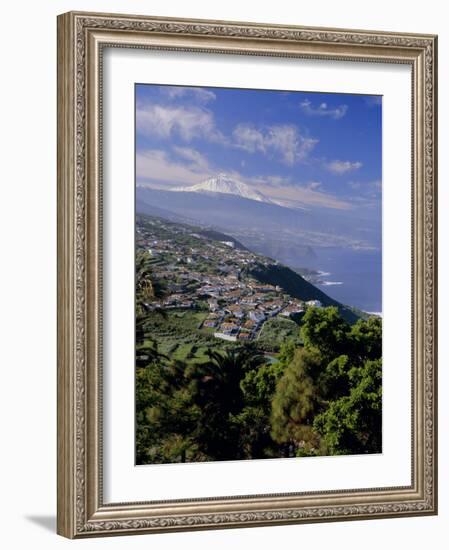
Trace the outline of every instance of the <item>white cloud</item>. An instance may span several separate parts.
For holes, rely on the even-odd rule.
[[[176,98],[189,96],[198,101],[202,103],[206,103],[210,101],[214,101],[216,98],[216,94],[210,90],[203,88],[195,87],[167,86],[161,88],[162,93],[171,99],[176,99]]]
[[[209,178],[213,174],[207,166],[201,166],[202,161],[198,158],[194,159],[194,153],[188,164],[182,161],[175,161],[170,158],[166,151],[152,149],[138,152],[136,156],[136,174],[139,184],[146,183],[151,186],[164,187],[168,188],[176,186],[193,184],[198,183]],[[178,152],[183,149],[184,159],[189,155],[188,149],[178,148]]]
[[[211,168],[203,156],[193,149],[177,147],[174,151],[178,158],[174,159],[165,151],[154,149],[138,152],[136,158],[137,185],[169,190],[175,187],[187,186],[200,183],[217,174],[220,170]],[[320,184],[316,182],[311,182],[307,184],[293,183],[290,177],[276,176],[256,176],[248,178],[236,171],[227,171],[229,176],[241,181],[261,192],[278,204],[292,208],[298,208],[319,207],[343,210],[353,208],[351,204],[319,189]]]
[[[315,190],[321,187],[321,182],[316,181],[312,181],[307,184],[307,188],[313,190]]]
[[[291,178],[289,177],[275,175],[264,176],[264,180],[271,185],[275,187],[286,186],[284,185],[289,185],[291,181]]]
[[[350,187],[354,190],[359,190],[361,187],[361,182],[348,182],[349,187]]]
[[[198,151],[192,148],[186,147],[173,146],[173,151],[181,158],[189,162],[190,167],[195,170],[209,170],[209,164],[205,156]]]
[[[305,159],[315,146],[318,140],[301,135],[297,127],[292,125],[274,125],[263,129],[259,129],[249,124],[240,124],[233,130],[234,145],[239,148],[251,153],[258,152],[271,156],[276,155],[280,156],[281,161],[288,165],[292,165]]]
[[[348,106],[344,104],[334,108],[330,108],[327,103],[323,102],[316,107],[313,106],[310,100],[306,99],[299,104],[301,108],[304,113],[310,116],[322,116],[331,118],[335,120],[341,119],[347,114]]]
[[[379,180],[365,181],[351,181],[347,182],[349,187],[354,190],[363,193],[368,194],[372,196],[377,196],[381,193],[382,189],[382,182],[379,178]]]
[[[261,151],[265,152],[265,142],[263,134],[258,130],[246,124],[240,124],[233,130],[233,135],[236,141],[236,146],[241,148],[249,152]]]
[[[335,174],[340,175],[360,169],[363,165],[361,162],[357,161],[356,162],[346,161],[335,160],[330,162],[325,165],[327,169],[331,172]]]
[[[139,105],[136,115],[137,132],[150,137],[169,138],[173,135],[177,135],[184,141],[189,142],[196,138],[204,138],[214,142],[226,142],[225,138],[216,127],[213,114],[209,110],[194,106],[187,107],[179,106],[164,106],[156,104]]]
[[[299,183],[286,183],[286,185],[274,188],[270,183],[262,180],[256,188],[279,204],[292,208],[297,208],[318,207],[342,210],[347,210],[352,208],[352,204],[344,200],[338,198],[328,193],[319,190],[320,185],[318,181],[303,185]]]
[[[349,202],[343,199],[338,198],[331,194],[321,189],[321,182],[313,181],[306,183],[299,182],[294,180],[289,176],[269,175],[271,176],[257,176],[247,179],[240,177],[240,179],[249,185],[253,186],[277,204],[291,208],[295,208],[306,209],[312,207],[319,207],[342,210],[352,209],[353,205]]]
[[[376,95],[378,96],[375,95],[371,96],[366,96],[365,99],[365,103],[370,107],[381,106],[382,104],[382,96]]]

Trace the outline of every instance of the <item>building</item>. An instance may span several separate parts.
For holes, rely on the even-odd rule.
[[[318,307],[318,308],[322,307],[322,302],[318,300],[310,300],[306,302],[306,305],[310,307]]]
[[[242,309],[239,305],[235,304],[234,304],[225,308],[225,311],[227,311],[233,315],[237,318],[240,319],[244,317],[244,313]]]
[[[209,307],[210,311],[214,312],[218,310],[219,308],[218,303],[216,299],[209,299],[208,302]]]
[[[259,311],[250,311],[249,314],[249,318],[257,323],[259,323],[265,320],[265,314]]]
[[[290,317],[294,315],[299,314],[304,312],[304,308],[302,306],[294,305],[294,304],[288,306],[284,309],[281,311],[280,315],[286,317]]]
[[[214,335],[214,337],[222,339],[228,341],[233,341],[233,342],[237,341],[237,337],[236,336],[223,333],[219,332],[215,332]]]
[[[234,332],[237,332],[239,328],[239,326],[234,323],[230,322],[223,322],[220,328],[222,332],[230,334]]]

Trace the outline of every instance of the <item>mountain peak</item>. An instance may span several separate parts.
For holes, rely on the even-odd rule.
[[[208,179],[200,183],[191,186],[172,188],[173,191],[204,193],[218,193],[235,195],[244,198],[261,202],[270,203],[272,202],[267,196],[241,181],[224,172],[220,172],[217,176]]]

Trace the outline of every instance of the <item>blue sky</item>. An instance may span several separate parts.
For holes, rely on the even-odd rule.
[[[296,208],[344,210],[348,216],[375,221],[381,219],[381,179],[382,171],[381,148],[381,97],[374,96],[326,93],[208,88],[138,84],[136,88],[136,172],[138,184],[163,189],[197,184],[223,171],[271,197]]]

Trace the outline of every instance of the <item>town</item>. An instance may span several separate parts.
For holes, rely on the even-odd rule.
[[[205,312],[197,328],[210,334],[219,339],[230,341],[250,341],[258,338],[267,321],[276,317],[296,319],[300,317],[309,306],[322,307],[320,300],[302,301],[285,293],[281,287],[269,284],[263,284],[250,275],[253,265],[274,261],[250,252],[237,242],[215,232],[209,232],[153,217],[137,217],[136,248],[148,269],[136,274],[145,312],[174,310],[199,309]]]

